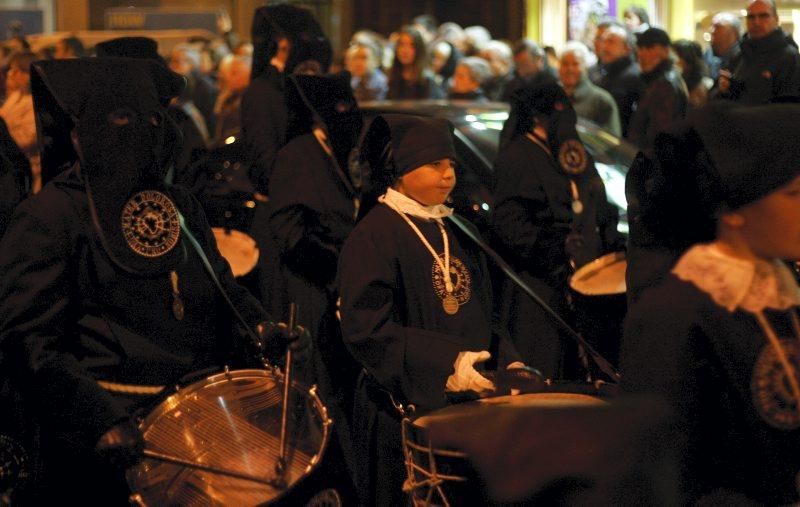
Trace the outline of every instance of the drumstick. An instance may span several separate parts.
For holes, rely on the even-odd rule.
[[[265,485],[275,488],[280,488],[280,485],[275,485],[275,480],[271,480],[257,477],[243,473],[219,468],[194,462],[148,449],[144,449],[144,455],[146,458],[207,472],[214,474],[227,476],[235,478]]]

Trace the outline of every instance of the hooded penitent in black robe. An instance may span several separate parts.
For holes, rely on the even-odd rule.
[[[499,252],[551,309],[567,322],[575,323],[568,302],[568,280],[573,271],[603,254],[624,248],[624,240],[617,230],[618,212],[607,200],[604,184],[578,136],[576,128],[577,116],[565,92],[553,79],[539,78],[517,91],[512,100],[512,111],[502,134],[509,139],[502,145],[495,163],[495,208],[491,219],[494,236]],[[574,350],[570,338],[560,334],[553,320],[526,294],[509,281],[503,281],[500,314],[525,363],[537,368],[548,377],[570,377],[575,375],[573,361],[563,364],[567,351]],[[578,313],[577,319],[585,338],[595,347],[614,354],[618,345],[622,315],[615,316],[617,322],[603,325],[586,310]]]
[[[123,471],[102,461],[95,452],[95,444],[109,429],[131,424],[135,410],[153,401],[153,395],[111,394],[98,381],[140,386],[172,386],[188,373],[247,360],[247,344],[238,333],[231,312],[178,223],[173,204],[197,239],[229,297],[251,327],[267,318],[259,303],[234,282],[227,262],[220,256],[200,205],[183,189],[162,184],[174,140],[163,105],[180,90],[181,78],[153,62],[129,59],[91,59],[36,63],[32,81],[41,137],[48,139],[43,152],[43,166],[56,165],[77,154],[50,148],[69,139],[69,123],[74,123],[82,157],[34,196],[18,206],[0,248],[0,346],[13,387],[19,390],[32,427],[39,428],[33,443],[44,470],[31,490],[38,502],[51,502],[68,497],[105,504],[125,501],[127,494]],[[176,297],[182,301],[182,310],[176,310]]]
[[[364,367],[356,397],[353,434],[359,462],[357,484],[363,503],[370,505],[403,505],[402,484],[406,474],[402,453],[400,415],[390,404],[388,392],[400,403],[417,405],[417,416],[448,405],[445,388],[448,376],[454,373],[454,362],[459,352],[489,350],[494,338],[499,347],[498,369],[518,359],[508,339],[501,339],[493,326],[491,292],[485,259],[477,246],[459,230],[444,220],[449,243],[455,295],[460,304],[457,314],[449,315],[444,311],[441,296],[444,290],[438,265],[414,232],[398,213],[384,204],[377,204],[355,228],[346,242],[340,258],[341,324],[344,338],[349,350]],[[410,217],[438,254],[443,255],[442,236],[435,222]]]

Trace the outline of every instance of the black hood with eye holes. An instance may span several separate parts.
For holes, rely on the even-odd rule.
[[[170,206],[168,193],[163,182],[175,139],[172,124],[165,120],[165,106],[184,88],[184,79],[158,63],[148,60],[121,58],[100,58],[35,62],[32,68],[32,91],[42,153],[43,173],[51,178],[78,161],[80,165],[80,174],[86,188],[93,224],[106,253],[122,269],[145,276],[167,272],[182,259],[182,248],[174,241],[177,233],[174,209]],[[129,204],[131,198],[144,190],[146,198],[141,202]],[[129,210],[128,221],[123,225],[123,210]]]

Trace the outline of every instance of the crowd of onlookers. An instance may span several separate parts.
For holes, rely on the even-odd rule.
[[[672,40],[665,30],[651,26],[646,10],[635,6],[625,11],[623,22],[610,17],[599,21],[591,49],[579,41],[569,41],[557,50],[525,38],[513,42],[494,38],[484,26],[462,27],[450,21],[438,25],[432,16],[423,14],[387,37],[367,29],[355,32],[346,48],[332,59],[331,71],[348,70],[357,101],[393,99],[437,99],[508,102],[515,91],[542,72],[559,80],[579,114],[615,135],[624,137],[648,153],[657,132],[689,111],[717,98],[759,103],[797,95],[800,77],[796,43],[779,28],[775,3],[763,0],[749,3],[744,31],[739,13],[720,12],[713,18],[708,48],[689,40]],[[174,47],[165,56],[169,68],[187,77],[188,87],[173,109],[189,146],[177,166],[188,166],[208,148],[221,145],[241,128],[240,101],[251,80],[253,46],[224,36],[216,41],[192,40]],[[37,59],[93,56],[95,48],[86,48],[77,37],[67,37],[33,54],[23,35],[5,41],[0,56],[3,88],[0,94],[0,117],[5,121],[14,140],[30,161],[34,191],[39,190],[38,158],[28,66]],[[282,70],[289,44],[280,45],[270,63]]]

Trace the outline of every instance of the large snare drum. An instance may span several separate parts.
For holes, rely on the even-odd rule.
[[[626,292],[625,276],[627,264],[624,252],[613,252],[600,257],[579,268],[570,279],[570,287],[578,293],[587,296],[601,296],[622,294]]]
[[[127,473],[127,480],[138,502],[148,505],[255,505],[279,499],[319,464],[327,444],[332,422],[328,417],[326,408],[316,394],[315,389],[305,390],[298,385],[293,385],[288,421],[286,471],[281,485],[275,481],[281,429],[282,385],[271,372],[263,370],[237,370],[212,376],[183,388],[160,403],[140,424],[148,452],[144,461]]]
[[[240,277],[246,275],[256,267],[259,258],[260,252],[255,240],[247,234],[238,230],[215,227],[212,230],[220,253],[228,262],[231,268],[234,277]]]
[[[447,407],[413,420],[404,419],[402,436],[407,475],[404,489],[411,497],[412,503],[417,506],[482,504],[488,501],[484,480],[475,470],[469,460],[469,454],[458,449],[438,447],[435,443],[436,437],[430,434],[430,430],[443,425],[448,426],[464,420],[480,420],[483,427],[490,427],[495,417],[510,410],[585,407],[606,405],[606,402],[596,397],[582,394],[544,392],[510,396],[500,396]],[[499,461],[503,459],[502,449],[498,449],[495,458]],[[469,439],[469,428],[463,428],[462,434]]]

